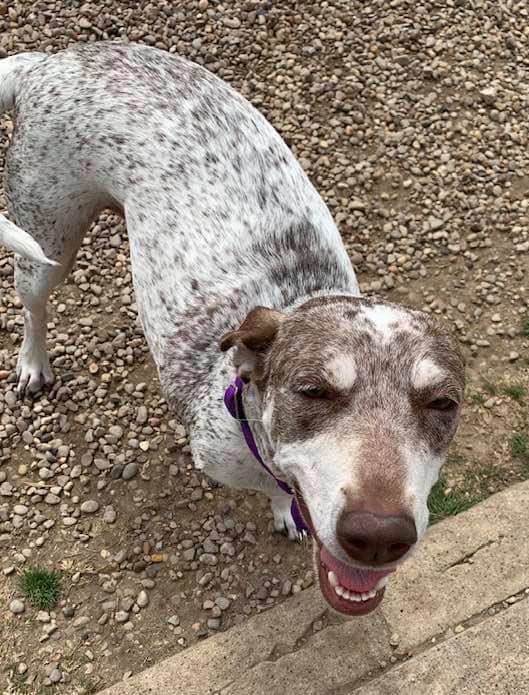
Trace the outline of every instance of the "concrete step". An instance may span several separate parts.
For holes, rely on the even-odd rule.
[[[285,690],[290,695],[343,695],[357,691],[361,693],[391,692],[361,689],[375,687],[373,683],[391,683],[396,694],[396,678],[412,678],[413,663],[423,664],[428,655],[433,660],[438,650],[449,649],[449,644],[460,644],[467,635],[467,630],[453,638],[454,629],[480,622],[470,629],[483,634],[491,620],[502,623],[516,612],[503,601],[515,595],[524,595],[529,582],[529,481],[497,494],[465,513],[437,524],[430,530],[417,553],[391,580],[381,607],[370,615],[349,620],[330,614],[316,587],[237,627],[216,636],[159,663],[150,669],[104,691],[104,695],[244,695],[281,695]],[[419,671],[416,693],[431,692],[431,686],[420,686],[425,671]],[[314,634],[313,624],[323,617],[331,624]],[[496,634],[492,643],[500,646],[504,635]],[[451,652],[447,651],[446,669],[452,669]],[[421,654],[400,665],[400,661],[416,653]],[[515,611],[524,615],[524,601]],[[510,690],[481,691],[502,694]],[[444,695],[455,691],[436,690]],[[433,645],[448,637],[438,648]]]
[[[529,692],[529,600],[525,600],[498,614],[395,668],[361,687],[338,691],[343,694],[366,695],[461,695],[523,695]]]

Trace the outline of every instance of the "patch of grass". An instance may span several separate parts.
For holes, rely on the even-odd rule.
[[[513,435],[510,441],[510,447],[513,458],[521,459],[528,463],[529,463],[529,441],[527,435],[521,432],[518,432]]]
[[[520,384],[513,384],[504,388],[504,393],[511,398],[519,402],[522,401],[525,396],[525,388]]]
[[[477,405],[482,405],[486,402],[486,398],[484,394],[479,392],[475,392],[470,397],[472,402]]]
[[[493,383],[487,380],[483,380],[482,385],[483,383],[483,388],[489,395],[493,396],[497,395],[498,390],[496,385]]]
[[[465,511],[473,506],[481,500],[483,496],[472,496],[459,490],[452,490],[446,494],[446,481],[441,478],[433,487],[428,500],[428,506],[430,513],[430,524],[434,524],[449,516],[453,516]]]
[[[522,319],[521,330],[522,335],[526,337],[529,337],[529,316],[527,316]]]
[[[24,595],[34,607],[40,610],[48,610],[54,607],[61,595],[62,588],[61,583],[62,577],[60,572],[51,571],[43,568],[35,567],[25,569],[20,581],[20,589]]]

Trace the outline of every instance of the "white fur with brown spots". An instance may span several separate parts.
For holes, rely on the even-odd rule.
[[[15,108],[16,127],[7,158],[5,186],[11,219],[0,222],[0,241],[16,252],[16,287],[25,308],[25,336],[18,363],[19,390],[36,390],[53,379],[46,348],[46,304],[50,291],[69,273],[85,231],[103,207],[122,210],[127,223],[137,304],[145,335],[158,368],[163,393],[189,431],[195,465],[227,485],[260,490],[271,497],[276,527],[294,532],[289,499],[250,455],[237,424],[224,409],[222,395],[236,368],[249,382],[244,394],[245,407],[262,454],[269,465],[297,491],[300,507],[313,534],[315,561],[323,593],[333,608],[351,615],[370,611],[380,602],[388,576],[412,550],[428,525],[426,501],[456,429],[464,384],[462,360],[455,341],[429,315],[360,297],[354,272],[329,211],[280,136],[245,99],[201,67],[164,52],[143,46],[100,43],[69,49],[54,56],[26,54],[0,61],[0,105]]]

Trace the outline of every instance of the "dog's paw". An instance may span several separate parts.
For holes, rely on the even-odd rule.
[[[291,513],[291,509],[292,497],[283,492],[282,494],[271,498],[271,505],[274,521],[274,527],[276,531],[286,534],[290,540],[297,541],[299,537],[297,528]]]
[[[53,373],[50,366],[48,356],[46,352],[43,353],[34,351],[28,352],[22,351],[19,356],[17,364],[17,392],[21,396],[27,393],[37,393],[43,386],[52,384],[54,380]]]

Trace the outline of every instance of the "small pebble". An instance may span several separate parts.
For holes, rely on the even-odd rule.
[[[99,509],[99,503],[95,500],[87,500],[81,504],[81,512],[85,513],[86,514],[92,514],[98,511]]]
[[[59,669],[55,668],[48,675],[49,681],[53,684],[59,683],[61,681],[62,675],[61,671]]]
[[[9,605],[9,609],[13,614],[17,615],[23,613],[25,609],[25,605],[23,601],[19,599],[15,599],[11,601]]]
[[[124,480],[129,480],[135,477],[138,471],[138,466],[135,462],[131,462],[124,467],[121,475]]]
[[[149,597],[146,591],[142,590],[138,595],[136,601],[137,605],[141,608],[145,608],[149,603]]]

